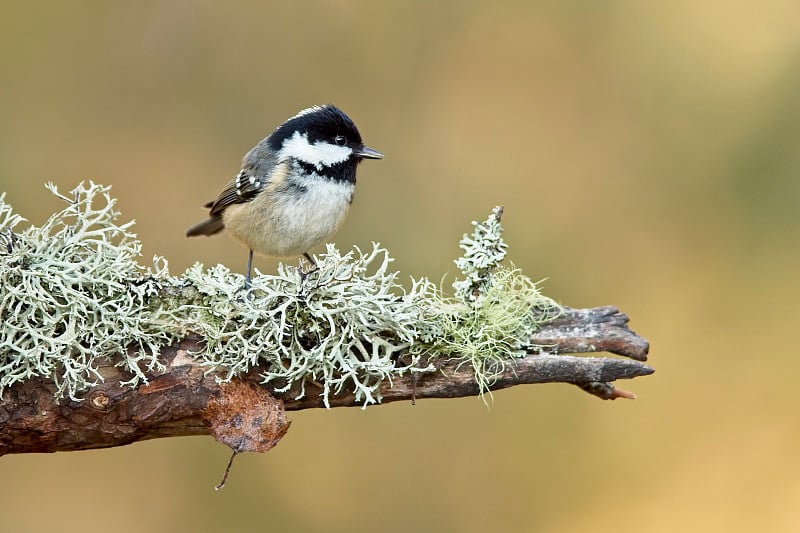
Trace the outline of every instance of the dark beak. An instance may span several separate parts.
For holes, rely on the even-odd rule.
[[[357,157],[367,159],[381,159],[385,156],[383,154],[369,147],[364,146],[359,150],[355,151],[354,154]]]

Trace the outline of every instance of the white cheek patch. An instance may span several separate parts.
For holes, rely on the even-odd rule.
[[[347,146],[341,146],[325,142],[310,143],[306,135],[296,131],[291,138],[285,140],[279,153],[280,159],[294,158],[308,164],[314,165],[319,171],[325,166],[329,166],[346,161],[353,153],[351,148]]]

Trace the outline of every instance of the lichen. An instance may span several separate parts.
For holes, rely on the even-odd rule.
[[[500,222],[500,207],[460,241],[465,254],[455,262],[464,277],[455,281],[453,297],[425,278],[401,284],[398,273],[388,269],[392,260],[387,251],[374,242],[370,250],[353,249],[343,255],[332,245],[315,258],[317,266],[280,264],[276,274],[257,274],[246,290],[243,276],[219,265],[207,269],[197,263],[180,276],[169,276],[166,261],[157,257],[151,269],[139,265],[141,243],[130,229],[133,222],[121,223],[108,187],[89,182],[62,196],[52,184],[47,187],[68,205],[41,225],[17,230],[24,220],[0,197],[0,396],[13,384],[35,376],[54,380],[57,398],[80,399],[81,393],[102,379],[100,367],[105,364],[119,365],[130,373],[129,387],[147,380],[147,374],[163,371],[158,350],[192,332],[202,335],[204,341],[194,357],[221,381],[228,381],[254,369],[274,392],[286,392],[294,386],[304,396],[308,381],[319,383],[326,406],[331,396],[348,390],[363,405],[381,401],[380,385],[408,372],[435,372],[437,359],[455,359],[473,368],[482,392],[488,391],[497,374],[525,351],[530,334],[560,309],[516,268],[501,266],[507,250]]]
[[[507,252],[507,245],[502,237],[502,231],[501,218],[503,211],[502,207],[496,206],[487,220],[481,223],[475,221],[471,222],[474,228],[472,235],[464,234],[458,245],[465,251],[462,256],[454,261],[465,279],[457,279],[453,284],[457,298],[468,304],[478,304],[495,279],[493,274],[505,257]]]
[[[90,183],[88,187],[81,183],[68,197],[60,194],[54,185],[48,183],[48,188],[68,205],[53,215],[41,226],[31,226],[20,232],[14,230],[25,219],[13,213],[4,196],[0,196],[0,350],[0,395],[12,384],[33,377],[49,377],[56,383],[56,396],[78,400],[78,393],[102,379],[97,366],[102,362],[111,362],[131,373],[130,386],[145,379],[145,372],[162,368],[158,358],[159,347],[176,340],[169,324],[170,313],[151,305],[150,298],[158,293],[161,281],[166,274],[165,264],[154,272],[138,265],[141,244],[130,230],[133,222],[118,224],[119,213],[114,209],[116,201],[108,193],[109,188]]]
[[[434,295],[440,301],[432,307],[438,309],[437,326],[440,330],[431,343],[418,343],[411,352],[424,350],[460,361],[459,367],[468,364],[472,367],[483,399],[498,375],[516,358],[526,356],[531,334],[543,324],[559,315],[562,309],[555,301],[541,294],[536,284],[514,267],[505,267],[501,264],[507,254],[507,245],[502,237],[501,217],[504,210],[498,205],[484,222],[473,222],[474,229],[472,235],[464,235],[459,244],[465,253],[454,261],[464,277],[453,282],[456,300],[449,299],[440,292]]]
[[[427,299],[434,286],[426,280],[414,281],[407,292],[397,282],[397,273],[387,271],[391,259],[385,251],[375,243],[368,254],[356,248],[343,256],[330,244],[327,251],[315,258],[318,267],[306,272],[297,267],[280,264],[277,275],[254,276],[250,290],[243,290],[244,278],[219,265],[205,271],[199,263],[188,270],[185,278],[202,296],[198,312],[189,318],[189,328],[200,332],[207,339],[205,349],[197,355],[210,370],[219,372],[222,380],[227,381],[258,365],[265,368],[261,373],[264,384],[276,384],[276,392],[285,392],[295,383],[300,383],[300,397],[304,396],[306,380],[312,380],[322,384],[324,401],[346,389],[355,391],[355,401],[367,405],[381,400],[377,389],[383,381],[408,371],[426,371],[416,365],[416,360],[402,364],[399,357],[421,334]]]
[[[434,307],[440,310],[437,319],[438,334],[431,343],[417,343],[412,351],[435,353],[438,357],[458,360],[458,368],[468,365],[472,367],[483,401],[497,377],[517,358],[526,356],[530,349],[538,347],[530,344],[530,335],[544,323],[558,316],[561,308],[551,299],[542,295],[537,286],[517,268],[499,268],[492,272],[492,279],[475,302],[468,304],[437,295],[440,300]]]

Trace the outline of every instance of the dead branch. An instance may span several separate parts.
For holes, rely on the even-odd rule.
[[[324,407],[317,384],[306,383],[306,396],[298,398],[299,386],[273,398],[267,387],[259,384],[258,369],[230,383],[220,385],[213,375],[208,375],[188,353],[199,348],[202,339],[191,337],[162,351],[162,358],[167,367],[163,373],[148,375],[149,383],[133,389],[119,384],[130,377],[114,366],[100,368],[104,381],[87,391],[82,401],[54,400],[55,387],[49,380],[34,378],[11,387],[0,401],[0,454],[66,451],[118,446],[146,439],[191,435],[211,435],[236,451],[266,451],[275,445],[289,427],[284,411]],[[617,388],[610,382],[651,374],[654,370],[640,361],[646,360],[648,342],[627,328],[628,318],[612,306],[581,310],[567,309],[563,315],[545,326],[531,338],[531,345],[547,345],[545,349],[531,348],[529,355],[506,367],[491,388],[496,390],[522,384],[562,382],[574,384],[604,399],[633,396]],[[438,372],[405,375],[381,386],[382,403],[426,398],[449,398],[478,395],[479,389],[471,368],[456,361],[437,361]],[[351,392],[330,398],[331,407],[357,406]],[[608,352],[632,359],[587,357],[561,354],[601,352]]]

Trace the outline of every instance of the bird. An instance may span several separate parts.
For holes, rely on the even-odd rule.
[[[383,159],[383,154],[365,145],[355,124],[343,111],[330,103],[306,108],[284,122],[245,154],[239,172],[224,188],[215,200],[204,205],[209,211],[209,218],[187,229],[186,237],[215,235],[225,229],[249,249],[245,286],[250,287],[253,254],[284,258],[304,256],[312,265],[317,266],[308,251],[332,236],[343,224],[354,197],[357,167],[363,159]]]

